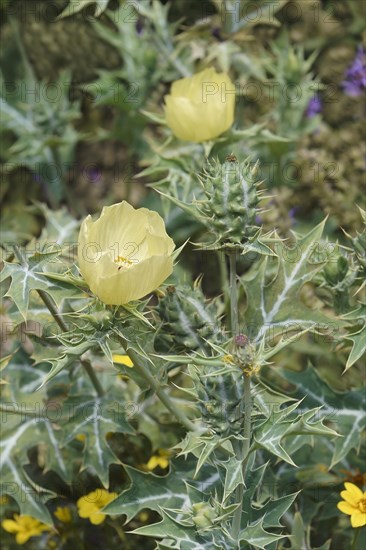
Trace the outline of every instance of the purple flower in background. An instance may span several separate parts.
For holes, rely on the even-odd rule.
[[[141,17],[137,19],[136,26],[136,31],[138,35],[141,35],[143,33],[144,27],[143,19]]]
[[[86,177],[88,182],[95,183],[93,184],[99,183],[102,177],[101,171],[97,168],[93,167],[94,168],[87,168],[84,173],[85,173]]]
[[[342,83],[343,89],[346,95],[353,97],[358,97],[366,87],[366,57],[365,52],[362,46],[359,46],[357,52],[356,56],[353,62],[345,72],[345,79]]]
[[[307,118],[312,118],[314,117],[322,111],[322,102],[319,96],[320,95],[314,95],[310,100],[309,102],[305,113]]]
[[[39,184],[42,184],[43,182],[43,180],[41,176],[39,175],[41,174],[36,173],[32,173],[32,179]]]

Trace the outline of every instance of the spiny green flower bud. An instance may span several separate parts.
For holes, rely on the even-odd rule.
[[[214,234],[215,240],[208,248],[220,248],[229,251],[239,251],[244,252],[255,249],[259,252],[270,254],[271,250],[259,241],[261,229],[256,224],[256,216],[263,210],[257,206],[263,192],[258,190],[259,182],[256,176],[257,169],[251,165],[248,160],[243,163],[239,163],[234,155],[229,155],[222,166],[217,160],[209,163],[200,179],[206,198],[196,202],[197,207],[207,228]]]
[[[360,267],[362,267],[365,272],[366,268],[366,232],[365,229],[362,233],[358,233],[356,237],[352,239],[352,242],[353,248],[355,252],[358,263],[359,263]]]
[[[199,408],[204,422],[213,432],[224,437],[240,432],[243,415],[243,377],[238,372],[211,376],[204,375],[211,371],[206,372],[203,368],[198,379],[198,388]]]
[[[331,286],[335,286],[344,280],[348,272],[348,260],[343,255],[339,255],[336,261],[329,262],[324,269],[324,276],[327,283]]]
[[[357,236],[353,237],[346,232],[345,231],[345,235],[350,239],[353,250],[355,255],[355,259],[358,267],[356,277],[362,281],[361,285],[358,291],[365,287],[366,275],[366,211],[359,207],[359,209],[363,222],[365,226],[362,232],[357,232]]]
[[[192,519],[195,524],[198,528],[205,529],[210,527],[213,525],[213,521],[217,516],[215,510],[207,503],[202,502],[198,503],[192,505],[192,515],[193,513]]]
[[[82,318],[89,321],[93,327],[99,330],[107,329],[112,326],[114,318],[112,312],[107,310],[99,304],[95,304],[95,306],[92,311],[88,314],[82,315]]]
[[[209,352],[210,347],[207,341],[214,343],[218,343],[222,341],[218,319],[219,312],[215,303],[208,303],[203,293],[198,280],[193,288],[188,286],[176,287],[173,286],[167,287],[165,295],[159,299],[159,303],[157,307],[157,311],[162,322],[162,325],[157,335],[156,342],[157,348],[164,350],[169,350],[173,347],[175,352],[184,351],[196,351],[200,350]]]
[[[260,369],[260,365],[258,361],[256,346],[250,342],[248,337],[243,334],[238,334],[234,339],[234,349],[232,354],[233,362],[246,376],[251,376],[257,373]]]

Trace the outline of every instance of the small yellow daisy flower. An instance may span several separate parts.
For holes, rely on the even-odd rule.
[[[345,500],[339,502],[337,506],[340,511],[350,516],[351,524],[353,528],[361,527],[366,525],[366,492],[363,491],[353,483],[345,482],[345,490],[340,493],[341,497]]]
[[[54,513],[55,517],[57,517],[61,522],[66,523],[71,523],[72,521],[72,515],[70,510],[68,507],[58,506]]]
[[[117,497],[117,493],[110,493],[106,490],[102,489],[97,489],[91,492],[84,496],[78,499],[77,504],[78,509],[78,513],[81,518],[85,518],[89,520],[93,525],[98,525],[102,523],[105,519],[106,515],[99,511]]]
[[[51,527],[43,523],[37,519],[31,516],[27,515],[22,515],[14,514],[14,520],[9,519],[3,520],[1,524],[4,530],[15,535],[16,541],[17,544],[22,545],[26,543],[31,537],[39,536],[45,531],[50,531]]]
[[[169,459],[171,455],[171,453],[170,452],[163,449],[158,449],[156,454],[153,455],[149,460],[145,466],[148,471],[151,471],[159,467],[163,469],[167,468],[169,465]]]

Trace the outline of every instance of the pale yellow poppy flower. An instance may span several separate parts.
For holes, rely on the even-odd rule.
[[[208,68],[192,76],[175,81],[172,85],[170,94],[165,96],[165,108],[166,122],[176,137],[186,141],[201,142],[211,140],[219,136],[231,127],[234,121],[235,97],[235,87],[227,73],[217,73],[214,68]]]
[[[93,293],[103,302],[108,305],[122,305],[134,300],[142,298],[160,286],[173,271],[173,259],[172,255],[175,245],[173,241],[167,234],[163,220],[158,213],[144,208],[135,209],[128,202],[124,201],[109,207],[104,207],[99,218],[95,222],[89,215],[82,223],[79,236],[78,249],[78,260],[81,273]]]

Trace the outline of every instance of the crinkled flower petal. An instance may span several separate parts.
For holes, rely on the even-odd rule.
[[[173,269],[173,260],[172,256],[175,246],[173,240],[167,235],[163,219],[156,213],[145,208],[135,209],[125,201],[103,209],[99,219],[94,222],[89,215],[83,222],[79,233],[78,260],[81,273],[93,292],[100,300],[109,305],[121,305],[142,298],[162,284],[171,273]]]
[[[200,72],[190,77],[184,78],[173,83],[170,94],[165,97],[165,111],[167,124],[178,138],[186,141],[201,142],[214,139],[230,128],[234,120],[235,98],[235,87],[226,73],[216,73],[215,69],[211,68]]]

